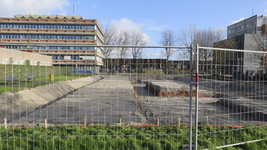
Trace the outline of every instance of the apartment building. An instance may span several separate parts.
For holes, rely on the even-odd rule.
[[[56,66],[60,65],[65,66],[72,66],[73,73],[86,73],[93,72],[97,73],[102,66],[104,57],[102,48],[98,47],[93,47],[93,45],[102,45],[104,42],[104,33],[98,21],[94,19],[85,19],[81,16],[77,16],[49,15],[51,16],[43,15],[21,15],[19,14],[14,16],[14,18],[0,18],[0,47],[1,45],[8,49],[13,49],[32,53],[36,53],[51,56],[52,58],[52,65]],[[28,46],[27,44],[32,45],[34,46]]]

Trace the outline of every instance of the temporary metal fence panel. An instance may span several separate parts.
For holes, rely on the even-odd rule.
[[[188,144],[189,138],[189,118],[190,74],[188,56],[181,57],[185,53],[191,52],[190,47],[130,46],[61,45],[48,45],[20,44],[19,46],[11,44],[1,53],[4,57],[1,66],[2,71],[0,88],[1,106],[0,118],[2,125],[0,139],[0,149],[118,149],[181,149],[183,144]],[[108,47],[113,51],[110,57],[101,60],[102,55],[101,50]],[[133,60],[132,51],[139,49],[137,57]],[[16,77],[17,80],[3,81],[4,77]],[[169,61],[166,60],[166,49],[172,54]],[[26,52],[19,54],[17,50],[25,50]],[[29,46],[26,50],[21,46]],[[26,80],[27,76],[32,78]]]
[[[206,145],[206,148],[222,148],[239,145],[240,146],[247,143],[258,142],[266,138],[265,130],[266,120],[266,81],[267,77],[266,70],[266,52],[246,50],[240,50],[217,48],[201,47],[197,47],[196,64],[196,76],[199,76],[199,80],[198,85],[199,89],[198,94],[198,101],[196,100],[199,104],[196,108],[198,111],[197,118],[195,123],[202,132],[194,133],[199,145]],[[257,148],[257,144],[251,147]]]

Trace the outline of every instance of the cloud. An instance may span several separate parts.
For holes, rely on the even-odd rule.
[[[243,20],[244,20],[244,17],[243,17],[238,20],[231,21],[233,22],[229,25],[234,24]]]
[[[67,0],[0,0],[1,5],[0,14],[3,17],[10,17],[16,14],[29,14],[30,10],[30,6],[31,8],[31,14],[37,14],[39,15],[44,14],[49,15],[54,12],[53,11],[57,10],[61,12],[65,12],[65,6],[69,5],[71,3]]]
[[[131,32],[134,31],[142,32],[143,34],[144,39],[149,43],[151,42],[150,38],[147,34],[142,31],[142,26],[143,28],[144,24],[139,24],[132,21],[126,18],[122,18],[124,19],[117,20],[113,20],[111,21],[111,25],[114,25],[117,29]]]

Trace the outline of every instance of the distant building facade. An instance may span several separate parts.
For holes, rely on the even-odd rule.
[[[100,25],[97,20],[93,19],[85,19],[79,16],[66,16],[58,15],[56,16],[52,15],[48,16],[44,15],[41,16],[37,15],[15,15],[15,18],[0,18],[0,44],[4,45],[6,49],[14,49],[26,52],[35,53],[51,56],[52,58],[52,65],[58,66],[56,65],[72,66],[73,73],[85,73],[89,71],[98,72],[99,68],[103,65],[103,61],[104,57],[102,48],[94,47],[90,45],[102,45],[104,42],[104,33]],[[27,46],[27,44],[36,44],[41,46],[32,46],[34,47]],[[56,46],[56,44],[60,44],[62,46]],[[83,45],[81,46],[74,46],[76,45]],[[24,44],[23,46],[18,44]]]
[[[267,15],[263,15],[259,16],[255,15],[253,16],[248,18],[233,24],[229,25],[227,28],[227,38],[235,37],[240,35],[249,34],[266,34],[267,32]]]
[[[168,68],[171,70],[176,69],[190,69],[190,61],[186,60],[169,60],[168,63],[166,59],[128,59],[119,59],[113,58],[111,59],[107,59],[107,65],[109,69],[114,69],[115,66],[121,66],[123,65],[130,66],[132,69],[140,67],[144,68],[155,69],[161,69],[166,70],[168,64]]]
[[[248,18],[228,26],[227,29],[227,38],[229,39],[231,38],[235,40],[237,44],[237,49],[246,50],[252,50],[259,51],[257,47],[259,43],[257,40],[263,41],[266,40],[267,28],[267,15],[263,15],[259,16],[255,15],[253,16]],[[225,63],[221,65],[223,69],[225,74],[233,74],[234,72],[245,73],[248,71],[255,71],[261,69],[266,69],[266,64],[265,60],[262,60],[262,57],[267,57],[261,54],[260,54],[244,52],[233,52],[232,55],[228,54],[225,60]]]

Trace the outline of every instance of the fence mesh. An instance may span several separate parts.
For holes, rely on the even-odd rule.
[[[1,69],[0,99],[1,101],[0,120],[2,124],[0,138],[0,149],[185,149],[189,148],[190,122],[190,86],[192,86],[192,124],[195,125],[195,118],[198,117],[198,134],[192,133],[192,143],[196,143],[193,139],[198,137],[198,149],[211,148],[244,142],[264,139],[265,126],[265,83],[266,75],[264,53],[233,51],[225,49],[215,49],[200,47],[192,53],[192,64],[190,67],[190,47],[165,47],[155,46],[139,48],[137,55],[132,53],[139,47],[129,46],[119,46],[109,47],[112,51],[111,56],[102,59],[101,47],[97,46],[86,47],[82,46],[76,51],[58,46],[50,46],[45,49],[40,49],[40,45],[33,45],[31,52],[18,55],[18,51],[10,49],[3,49]],[[199,77],[197,94],[189,73],[194,77]],[[195,94],[198,98],[198,116],[195,115]],[[69,45],[70,48],[76,45]],[[193,130],[197,129],[193,126]]]
[[[262,127],[266,125],[265,98],[265,89],[267,76],[266,75],[266,54],[262,52],[238,50],[220,49],[200,48],[198,50],[199,64],[199,95],[198,104],[199,113],[198,115],[199,125],[209,125],[210,128],[204,132],[198,134],[200,144],[208,139],[217,147],[222,146],[226,147],[245,143],[250,141],[264,139],[266,134],[259,134],[265,131]],[[213,129],[216,127],[225,127],[215,130]]]

